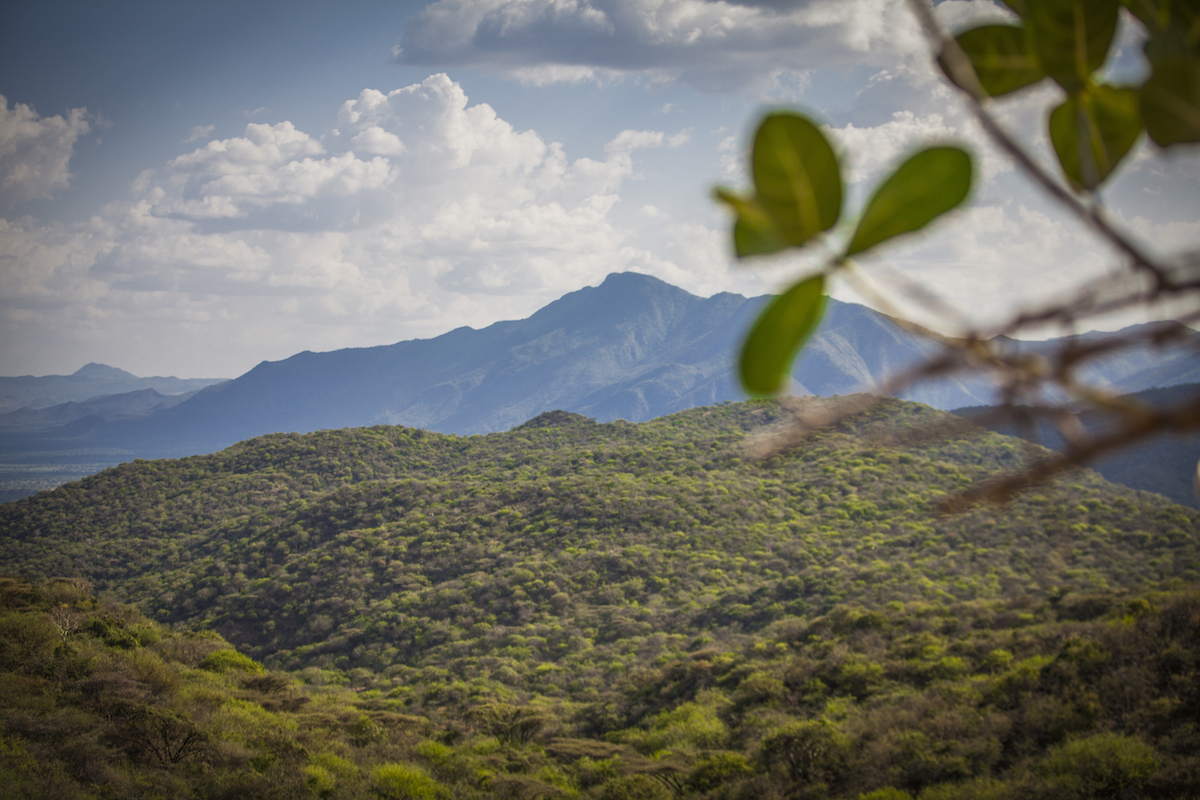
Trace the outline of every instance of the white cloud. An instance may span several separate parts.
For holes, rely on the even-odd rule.
[[[132,353],[135,345],[102,337],[126,337],[162,351],[159,369],[197,374],[234,374],[262,358],[281,358],[303,349],[329,349],[437,334],[455,326],[523,316],[562,294],[621,270],[683,270],[630,244],[631,231],[613,218],[623,183],[635,174],[638,152],[683,142],[660,131],[628,130],[614,134],[602,159],[568,158],[562,146],[515,128],[485,104],[470,104],[460,85],[441,74],[388,93],[368,89],[342,105],[336,120],[339,132],[320,141],[288,122],[248,125],[242,136],[215,140],[139,176],[132,186],[133,199],[82,225],[40,225],[30,220],[6,222],[0,232],[0,276],[7,287],[0,305],[0,357],[13,364],[22,330],[44,330],[59,349],[84,354],[100,343]],[[229,357],[252,360],[227,367]]]
[[[74,146],[79,137],[88,133],[91,127],[86,108],[71,109],[65,116],[40,117],[29,105],[18,103],[9,108],[7,99],[0,94],[0,207],[10,207],[21,202],[37,199],[49,199],[55,191],[67,187],[70,179],[69,162],[74,153]]]
[[[394,179],[395,173],[385,158],[377,157],[369,161],[359,160],[352,151],[319,159],[325,150],[319,142],[297,129],[288,121],[274,125],[250,123],[243,137],[209,142],[206,146],[168,162],[150,196],[155,215],[195,219],[246,217],[251,209],[268,207],[282,203],[295,205],[322,195],[341,197],[384,186]]]
[[[352,140],[353,146],[358,150],[386,156],[395,156],[402,155],[405,150],[404,144],[396,134],[384,130],[378,126],[372,126],[357,134]]]
[[[952,32],[956,33],[985,24],[1000,24],[1016,22],[1017,16],[1012,11],[990,0],[945,0],[936,6],[936,12],[939,22]]]
[[[935,113],[920,117],[909,111],[896,111],[889,122],[871,128],[859,128],[850,123],[844,128],[831,130],[834,138],[849,154],[849,173],[846,177],[851,182],[859,182],[888,168],[894,167],[902,155],[917,146],[939,141],[947,142],[957,139],[958,130],[947,125],[942,115]]]
[[[1110,249],[1081,224],[1030,204],[1012,201],[1001,203],[975,203],[941,218],[926,231],[870,253],[862,259],[863,271],[889,288],[889,293],[915,317],[951,333],[985,332],[1008,320],[1016,308],[1036,308],[1068,295],[1086,282],[1108,273],[1119,263]],[[944,315],[923,316],[919,304],[905,303],[907,283],[913,280],[957,310],[958,323]]]
[[[791,3],[708,0],[437,0],[408,22],[393,55],[400,63],[439,66],[461,65],[489,67],[529,82],[577,81],[630,73],[648,74],[657,80],[683,80],[707,90],[728,91],[767,81],[783,72],[800,72],[820,66],[891,63],[898,53],[912,53],[920,44],[920,35],[902,0],[809,0]]]
[[[215,125],[211,124],[205,126],[197,125],[192,128],[188,136],[181,141],[184,143],[189,143],[208,138],[215,128]]]

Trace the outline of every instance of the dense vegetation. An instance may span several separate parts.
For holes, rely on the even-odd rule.
[[[1197,790],[1196,671],[1200,632],[1198,513],[1081,471],[1005,506],[944,518],[933,513],[939,498],[1026,458],[1022,442],[987,433],[928,443],[909,435],[943,413],[893,400],[868,416],[763,462],[747,459],[744,446],[782,415],[774,403],[725,404],[635,425],[551,412],[507,433],[465,438],[394,427],[261,437],[206,457],[129,464],[0,508],[0,573],[80,577],[113,600],[98,603],[65,582],[10,583],[5,595],[6,718],[0,764],[29,787],[61,784],[95,796],[306,796],[390,796],[411,796],[784,797],[904,798],[981,797],[1062,796],[1075,774],[1098,770],[1109,783],[1081,796],[1190,796]],[[204,747],[175,761],[134,740],[143,720],[198,733]]]
[[[17,798],[533,798],[857,798],[861,800],[1004,800],[1052,798],[1186,798],[1200,790],[1200,593],[1068,594],[1048,600],[895,603],[877,612],[845,605],[824,616],[782,624],[734,649],[704,646],[645,665],[626,675],[606,698],[578,703],[511,690],[426,679],[418,704],[406,689],[353,691],[340,673],[311,667],[295,675],[268,671],[214,634],[164,629],[127,606],[94,599],[82,581],[0,581],[0,777],[6,797]]]
[[[797,617],[813,617],[847,601],[878,609],[893,601],[949,601],[1046,595],[1055,590],[1133,586],[1200,577],[1197,513],[1083,473],[1007,506],[947,518],[933,515],[936,500],[1022,458],[1021,443],[991,434],[915,446],[895,445],[906,429],[942,413],[897,400],[854,427],[826,434],[795,453],[758,463],[742,459],[746,436],[775,420],[779,409],[770,403],[731,404],[686,412],[648,423],[599,425],[578,416],[552,412],[508,433],[460,438],[395,427],[261,437],[207,457],[129,464],[24,501],[0,506],[0,526],[8,534],[0,568],[10,573],[82,576],[161,621],[215,629],[249,654],[273,667],[363,669],[409,686],[424,667],[540,692],[587,699],[644,659],[678,654],[697,636],[728,637]]]

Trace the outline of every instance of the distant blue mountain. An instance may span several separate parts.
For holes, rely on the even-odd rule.
[[[1109,480],[1136,489],[1163,494],[1175,502],[1186,505],[1200,506],[1194,483],[1200,452],[1200,433],[1168,432],[1140,442],[1111,454],[1090,466]],[[975,419],[998,433],[1027,438],[1043,446],[1062,451],[1067,450],[1067,444],[1056,426],[1043,419],[1034,425],[1017,425],[1011,417],[992,419],[993,407],[973,407],[954,410],[954,414]],[[1166,408],[1196,402],[1200,397],[1200,384],[1192,383],[1142,391],[1131,394],[1128,398],[1152,407]],[[1109,429],[1108,420],[1093,413],[1080,414],[1080,422],[1091,433],[1102,433]]]
[[[120,369],[101,364],[89,363],[71,375],[0,377],[0,414],[23,408],[45,408],[70,402],[82,402],[105,396],[148,390],[153,390],[163,395],[181,395],[221,382],[226,379],[182,379],[174,377],[139,377]]]
[[[146,458],[210,452],[259,434],[400,423],[446,433],[467,434],[506,430],[553,408],[577,412],[602,421],[641,421],[700,405],[744,398],[734,375],[735,353],[750,323],[767,300],[726,293],[703,299],[647,275],[612,274],[600,285],[570,293],[524,320],[500,322],[479,330],[463,327],[432,339],[320,353],[304,352],[279,362],[264,362],[237,379],[202,389],[186,401],[133,420],[86,416],[63,426],[35,431],[0,433],[0,453],[107,448]],[[899,329],[889,318],[862,306],[831,301],[823,325],[793,371],[796,392],[829,395],[858,391],[928,355],[932,345]],[[1140,383],[1150,374],[1159,386],[1191,379],[1198,365],[1194,350],[1129,359],[1096,368],[1088,378],[1129,391],[1150,388]],[[912,389],[901,396],[945,409],[993,403],[989,388],[982,381],[945,380]]]

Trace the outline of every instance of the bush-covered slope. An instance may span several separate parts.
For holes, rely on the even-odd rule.
[[[1200,596],[1192,592],[1141,595],[1070,594],[1046,600],[892,604],[878,611],[842,605],[823,617],[774,625],[737,648],[703,647],[665,659],[640,655],[637,667],[605,695],[585,704],[515,690],[484,675],[465,683],[431,668],[407,680],[358,673],[350,686],[338,672],[309,668],[295,675],[267,671],[214,634],[162,629],[131,608],[93,598],[78,581],[27,582],[0,578],[0,785],[5,798],[260,798],[589,798],[615,800],[829,798],[833,800],[1057,800],[1076,798],[1193,798],[1200,790]]]
[[[587,699],[616,680],[647,652],[672,657],[701,635],[727,640],[792,617],[820,615],[847,601],[878,609],[888,603],[1047,596],[1054,591],[1147,585],[1200,578],[1197,512],[1107,483],[1084,471],[1008,505],[945,518],[932,513],[938,498],[1021,459],[1021,443],[992,434],[915,446],[884,445],[880,432],[901,430],[943,413],[892,400],[856,426],[825,434],[794,452],[756,463],[742,459],[745,439],[777,420],[778,407],[761,402],[696,409],[642,424],[597,424],[576,415],[551,412],[507,433],[460,438],[397,427],[260,437],[211,456],[127,465],[0,509],[0,526],[6,533],[0,569],[12,573],[84,576],[162,621],[214,628],[256,658],[273,666],[363,668],[394,676],[433,666],[464,678],[484,672],[523,690]]]

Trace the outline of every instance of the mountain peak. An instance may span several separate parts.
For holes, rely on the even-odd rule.
[[[651,275],[634,272],[609,273],[600,285],[593,290],[606,293],[619,292],[623,294],[632,294],[645,295],[649,293],[670,293],[674,295],[692,295],[685,290]]]
[[[579,425],[597,425],[595,420],[582,414],[560,410],[553,410],[542,413],[516,428],[517,430],[556,427],[565,427]]]
[[[72,377],[95,379],[136,378],[133,374],[117,368],[94,362],[90,362],[82,367],[72,374]]]
[[[601,286],[639,286],[652,285],[671,286],[662,280],[647,274],[628,271],[609,273],[601,284]]]

